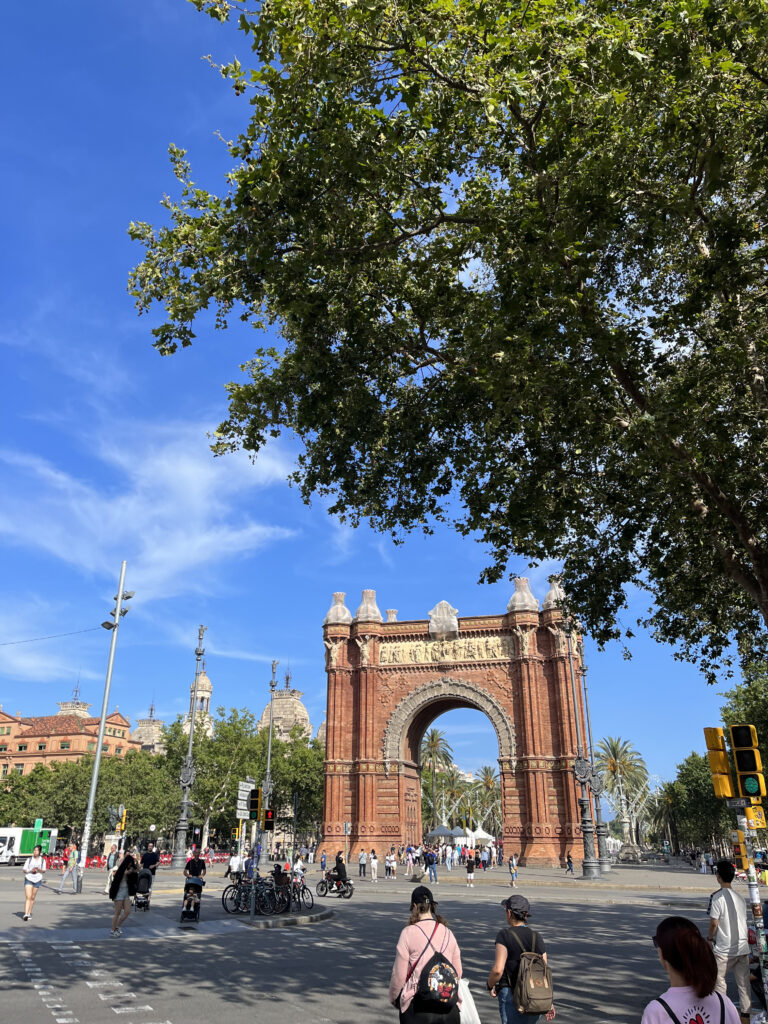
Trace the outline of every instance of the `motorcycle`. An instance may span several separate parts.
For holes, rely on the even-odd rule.
[[[316,892],[319,897],[324,897],[328,895],[333,895],[346,899],[350,899],[354,892],[354,886],[351,880],[347,879],[338,882],[333,876],[333,872],[329,871],[321,881],[316,885]]]

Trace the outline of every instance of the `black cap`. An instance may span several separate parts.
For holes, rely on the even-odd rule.
[[[422,885],[417,887],[412,891],[411,900],[411,905],[427,903],[433,904],[435,903],[432,892],[428,887]]]
[[[516,916],[522,917],[530,915],[530,905],[528,900],[522,895],[512,895],[501,901],[501,905],[507,910],[511,912]]]

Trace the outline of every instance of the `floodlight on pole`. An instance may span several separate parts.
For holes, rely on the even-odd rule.
[[[81,892],[85,863],[88,853],[100,764],[116,646],[120,620],[127,614],[128,608],[122,609],[123,602],[129,600],[134,596],[134,592],[125,592],[123,588],[127,564],[124,560],[121,565],[115,608],[111,611],[114,621],[105,620],[101,626],[111,632],[111,638],[102,707],[87,807],[81,842],[81,855],[79,865],[77,887]]]

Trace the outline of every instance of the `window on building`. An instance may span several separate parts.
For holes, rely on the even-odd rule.
[[[95,741],[89,741],[87,744],[87,750],[90,751],[94,751],[96,745]]]
[[[25,743],[20,743],[17,748],[19,752],[22,752],[27,751],[28,747],[29,746]]]
[[[24,765],[22,764],[15,764],[14,769],[15,773],[19,775],[23,775],[24,771]]]
[[[38,751],[45,751],[47,746],[46,743],[38,743],[37,748]]]
[[[109,752],[109,745],[107,744],[103,744],[102,748],[102,752],[106,753]]]
[[[4,752],[8,750],[8,745],[6,744],[0,744],[0,752]]]
[[[117,746],[115,750],[116,755],[121,755],[123,750],[122,746]]]
[[[8,775],[9,769],[9,765],[6,763],[2,765],[1,777],[5,777]]]
[[[70,745],[70,741],[66,740],[67,741],[60,741],[60,750],[66,750],[70,749],[71,743]]]

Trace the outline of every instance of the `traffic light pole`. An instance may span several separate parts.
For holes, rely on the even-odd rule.
[[[768,941],[766,937],[763,915],[762,903],[760,897],[754,859],[753,847],[750,838],[745,835],[745,840],[744,844],[748,860],[748,884],[749,898],[755,931],[763,992],[768,1006]],[[744,826],[745,832],[747,823],[746,818],[739,822],[739,827]]]

